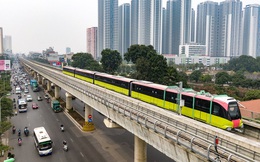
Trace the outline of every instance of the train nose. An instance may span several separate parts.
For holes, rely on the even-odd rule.
[[[233,124],[233,128],[238,128],[240,124],[240,119],[235,119],[237,120],[232,120]]]

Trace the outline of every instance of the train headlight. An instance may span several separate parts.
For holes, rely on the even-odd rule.
[[[227,127],[226,129],[227,131],[231,131],[233,129],[231,127]]]

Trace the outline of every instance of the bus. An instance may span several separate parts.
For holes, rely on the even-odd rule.
[[[44,127],[36,127],[38,128],[34,128],[34,133],[33,131],[35,146],[40,156],[47,155],[51,155],[52,153],[52,143],[53,143],[47,132]]]
[[[18,107],[19,113],[22,112],[27,112],[27,103],[25,99],[23,98],[22,98],[18,100]]]

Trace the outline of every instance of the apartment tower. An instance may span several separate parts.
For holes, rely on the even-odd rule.
[[[218,14],[218,3],[216,2],[208,1],[200,3],[197,7],[197,12],[196,39],[196,43],[200,44],[201,45],[206,45],[206,56],[216,56],[217,38],[217,30],[218,24],[217,26]]]
[[[97,55],[97,59],[100,60],[101,58],[101,51],[107,48],[113,50],[118,50],[118,0],[98,0],[98,28],[97,32],[98,38]]]
[[[118,51],[119,51],[123,59],[124,57],[124,53],[126,53],[128,48],[130,47],[130,4],[128,3],[126,3],[119,6],[118,24],[119,24],[118,32],[119,30],[119,47]]]
[[[251,56],[255,58],[260,56],[260,5],[254,4],[250,5],[246,5],[245,9],[244,7],[243,21],[243,25],[242,23],[243,29],[243,36],[242,53],[240,54]]]
[[[91,54],[96,61],[97,58],[97,29],[98,31],[97,27],[90,27],[92,28],[87,28],[87,53]]]

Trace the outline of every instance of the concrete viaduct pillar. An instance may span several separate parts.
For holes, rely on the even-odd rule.
[[[147,146],[146,142],[139,138],[140,137],[135,136],[134,139],[134,162],[146,162],[147,160]]]
[[[38,83],[41,84],[42,84],[42,77],[39,73],[38,75]]]
[[[65,97],[66,95],[66,109],[69,110],[72,108],[72,95],[70,93],[66,92]],[[55,85],[55,89],[56,91],[56,87]]]
[[[33,78],[36,79],[37,78],[37,74],[34,70],[34,73]]]
[[[93,131],[95,129],[93,121],[93,108],[86,104],[85,105],[85,123],[83,127],[83,131]]]
[[[56,85],[55,86],[55,97],[56,99],[60,98],[60,87]]]
[[[42,77],[41,84],[45,86],[45,79],[46,78]]]
[[[51,91],[51,81],[47,80],[47,90],[48,92]]]

